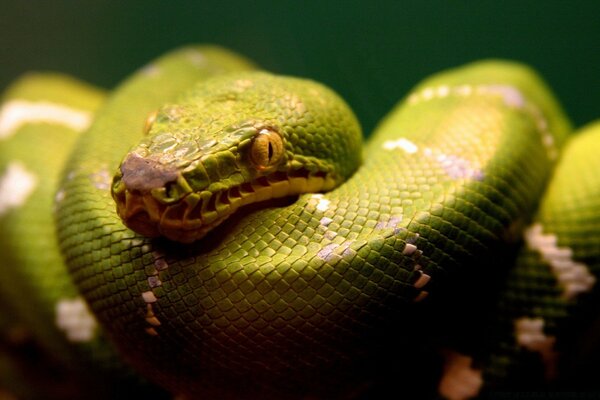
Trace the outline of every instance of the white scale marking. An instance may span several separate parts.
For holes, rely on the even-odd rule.
[[[553,135],[548,130],[548,123],[541,111],[535,106],[527,101],[522,92],[515,87],[509,85],[497,84],[483,84],[481,85],[463,85],[455,87],[442,86],[425,88],[418,92],[411,94],[408,98],[407,102],[412,105],[431,100],[443,98],[453,95],[467,97],[476,94],[484,95],[501,96],[507,106],[513,108],[525,111],[532,116],[541,135],[541,140],[546,150],[548,157],[552,160],[556,159],[558,152],[555,145]]]
[[[420,275],[413,285],[415,288],[420,289],[422,288],[430,281],[431,277],[430,275],[426,274],[420,269],[417,270],[420,272]]]
[[[87,128],[91,122],[92,114],[86,111],[74,109],[67,106],[53,103],[46,101],[39,101],[13,100],[5,103],[0,109],[0,139],[6,139],[12,135],[23,125],[30,123],[48,123],[66,126],[76,131],[81,131]]]
[[[413,287],[420,290],[419,294],[412,300],[415,302],[419,302],[423,300],[428,296],[429,292],[421,289],[428,284],[431,279],[431,276],[422,271],[422,266],[418,263],[418,259],[419,259],[422,253],[418,248],[414,242],[418,237],[418,233],[414,238],[410,239],[413,243],[407,242],[402,252],[404,256],[412,257],[414,262],[413,271],[419,272],[419,277],[413,282]]]
[[[386,229],[388,228],[393,229],[395,234],[396,234],[402,229],[400,225],[403,219],[403,215],[393,215],[388,219],[390,220],[382,220],[378,221],[375,227],[377,229]]]
[[[423,155],[436,160],[450,178],[455,179],[474,179],[479,180],[483,179],[483,173],[480,168],[471,161],[465,158],[449,154],[433,149],[427,147],[423,149]],[[383,149],[390,151],[396,149],[400,149],[409,154],[413,154],[420,150],[418,146],[407,138],[401,138],[394,140],[390,140],[383,143]]]
[[[324,233],[324,237],[329,240],[332,240],[338,235],[337,232],[331,231],[332,230],[328,230]]]
[[[389,140],[384,142],[383,147],[386,150],[390,150],[401,149],[410,154],[416,153],[418,150],[418,146],[411,141],[405,138],[400,138],[396,140]]]
[[[543,330],[544,326],[544,320],[541,318],[530,318],[524,317],[515,321],[515,334],[517,342],[520,346],[532,351],[539,351],[546,346],[550,340],[550,338],[544,334]]]
[[[529,227],[525,232],[525,239],[527,244],[530,249],[538,251],[543,259],[547,262],[563,289],[563,296],[568,299],[572,299],[582,293],[590,291],[597,279],[590,273],[588,267],[582,263],[572,260],[573,252],[569,247],[559,247],[557,244],[557,239],[556,235],[550,234],[543,234],[543,228],[541,224],[537,223]]]
[[[471,161],[465,158],[454,155],[450,155],[437,150],[433,150],[427,147],[424,151],[425,156],[433,158],[439,163],[449,177],[453,179],[468,179],[483,180],[483,173],[480,168]]]
[[[150,290],[143,292],[142,295],[143,300],[147,303],[153,303],[157,301],[157,299],[154,293]]]
[[[72,342],[87,342],[93,339],[97,327],[97,323],[93,315],[89,310],[86,303],[81,297],[71,299],[63,299],[56,303],[55,311],[56,315],[55,322],[58,328],[64,331],[68,339]]]
[[[320,221],[320,225],[326,227],[330,225],[333,221],[333,219],[326,217],[322,217]]]
[[[402,254],[405,255],[409,256],[415,253],[417,249],[417,246],[413,244],[409,243],[407,243],[404,248]]]
[[[350,247],[354,242],[353,240],[347,240],[342,243],[332,243],[328,244],[321,249],[317,254],[318,257],[323,260],[329,262],[333,261],[345,256],[348,256],[354,252]]]
[[[530,351],[539,353],[544,361],[546,377],[551,380],[556,374],[556,366],[558,354],[554,349],[556,338],[552,336],[547,336],[544,332],[544,320],[541,318],[533,318],[523,317],[515,320],[515,335],[517,343],[521,346]]]
[[[316,200],[316,209],[322,212],[324,212],[328,210],[330,205],[330,200],[326,199],[323,194],[315,194],[311,196],[311,200],[309,203],[310,205],[310,203],[314,204],[312,200]]]
[[[55,203],[57,203],[57,204],[63,201],[64,200],[66,195],[64,190],[62,189],[60,189],[56,192],[55,197]]]
[[[0,178],[0,216],[12,209],[23,205],[34,190],[37,184],[38,179],[32,172],[28,171],[22,163],[17,161],[9,163],[5,172]]]
[[[470,399],[477,396],[483,384],[482,370],[472,368],[473,360],[471,357],[452,351],[448,351],[445,358],[444,371],[438,387],[439,393],[445,398],[452,400],[457,400]]]
[[[164,258],[165,255],[159,251],[153,251],[152,255],[154,259],[154,266],[155,268],[151,275],[147,278],[147,282],[150,289],[141,294],[142,298],[146,304],[147,310],[145,320],[150,326],[145,328],[146,333],[152,336],[157,336],[158,332],[155,328],[160,326],[161,322],[154,313],[153,304],[157,302],[158,299],[152,290],[163,285],[159,275],[159,271],[166,270],[169,266],[167,262]],[[145,244],[142,248],[146,247],[145,253],[150,250]]]

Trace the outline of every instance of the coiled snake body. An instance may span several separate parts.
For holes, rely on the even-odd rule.
[[[100,378],[117,382],[95,394],[143,393],[158,396],[164,394],[136,378],[119,359],[172,393],[193,398],[252,398],[357,397],[385,379],[399,391],[427,383],[422,394],[464,399],[498,389],[531,388],[560,376],[560,338],[595,284],[596,243],[593,160],[594,132],[572,139],[564,156],[560,155],[571,126],[545,85],[526,67],[510,62],[486,61],[439,74],[422,82],[381,122],[360,155],[360,128],[348,106],[327,88],[315,83],[254,72],[251,63],[224,50],[201,46],[175,50],[138,71],[104,100],[98,91],[60,77],[28,77],[6,94],[2,117],[16,120],[20,109],[37,110],[38,124],[5,123],[2,140],[14,147],[0,153],[5,175],[1,186],[26,195],[3,201],[1,219],[7,277],[1,283],[3,300],[31,294],[32,304],[7,301],[38,339],[42,340],[92,388]],[[82,130],[95,111],[92,125],[77,140],[58,180],[44,181],[47,203],[26,211],[50,166],[25,145],[43,128],[50,143],[57,143],[52,129]],[[533,223],[536,208],[556,162],[560,165]],[[542,376],[515,379],[534,362]],[[524,229],[525,246],[513,267],[512,257]],[[54,212],[60,253],[53,245],[51,208]],[[51,261],[24,260],[50,254]],[[9,172],[16,172],[21,184],[15,186]],[[85,303],[97,318],[86,318]],[[42,143],[40,151],[56,151]],[[97,372],[81,371],[82,364]]]

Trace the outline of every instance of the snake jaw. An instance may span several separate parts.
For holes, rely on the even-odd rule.
[[[112,193],[117,205],[117,212],[126,226],[138,233],[148,237],[164,236],[171,240],[186,243],[190,243],[200,239],[243,206],[272,199],[304,193],[330,190],[339,183],[334,174],[321,171],[311,171],[304,167],[284,171],[276,170],[240,184],[220,188],[212,191],[206,190],[192,191],[183,174],[172,171],[168,166],[163,169],[154,162],[146,160],[139,160],[139,156],[129,155],[113,180]],[[149,171],[130,171],[130,168],[141,166]],[[154,183],[161,183],[158,187]]]

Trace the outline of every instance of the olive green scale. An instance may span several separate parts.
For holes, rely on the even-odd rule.
[[[6,91],[3,97],[3,112],[8,113],[10,107],[14,107],[15,122],[21,117],[17,109],[29,108],[33,122],[25,123],[10,127],[3,126],[8,133],[0,142],[0,171],[4,177],[12,171],[19,171],[20,180],[32,182],[32,189],[22,205],[4,208],[0,214],[0,251],[3,255],[0,288],[2,294],[3,314],[12,309],[17,318],[11,317],[8,321],[6,345],[12,351],[28,351],[30,359],[22,360],[13,367],[10,385],[14,385],[15,376],[21,374],[24,380],[37,381],[44,388],[37,393],[30,382],[17,387],[15,394],[35,399],[90,397],[98,399],[148,391],[134,373],[120,361],[113,347],[95,321],[91,321],[89,341],[71,337],[60,313],[60,309],[85,304],[69,275],[58,248],[53,218],[54,200],[60,196],[56,191],[61,170],[81,131],[86,126],[77,127],[78,122],[73,122],[73,126],[52,120],[44,109],[64,114],[64,120],[81,121],[87,124],[104,99],[104,91],[63,75],[50,73],[24,75]],[[152,387],[158,398],[165,393]],[[18,331],[19,341],[9,340]]]
[[[569,140],[541,201],[540,207],[527,232],[544,236],[556,255],[543,251],[526,233],[522,247],[500,291],[495,312],[499,317],[490,329],[497,334],[489,337],[483,362],[486,390],[518,390],[524,386],[533,390],[547,390],[550,381],[554,390],[569,390],[586,391],[594,389],[593,373],[598,347],[593,321],[598,318],[596,292],[592,290],[600,277],[600,248],[598,244],[600,229],[600,186],[597,176],[600,164],[597,154],[599,148],[600,126],[597,122],[583,128]],[[523,346],[515,335],[515,323],[524,318],[537,322],[540,326],[541,351]],[[546,349],[543,345],[544,341],[553,344]]]
[[[428,297],[435,301],[436,290],[453,274],[485,263],[493,246],[532,213],[555,158],[569,130],[568,122],[543,84],[527,68],[506,62],[483,62],[427,79],[383,121],[366,146],[363,165],[345,184],[327,194],[308,194],[277,204],[245,210],[239,218],[227,220],[204,239],[187,246],[139,236],[124,227],[116,216],[109,190],[94,183],[92,177],[115,171],[123,154],[138,139],[147,114],[214,68],[212,57],[228,60],[232,70],[240,63],[235,57],[213,49],[181,50],[156,61],[126,82],[106,103],[67,164],[60,189],[66,194],[56,207],[60,245],[74,280],[124,356],[146,375],[177,394],[214,398],[265,397],[341,396],[374,378],[368,368],[372,356],[399,344],[389,336],[418,340],[411,332],[414,323],[403,313]],[[400,327],[397,333],[380,334],[391,326]]]

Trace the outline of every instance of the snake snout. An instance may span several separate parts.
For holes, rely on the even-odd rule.
[[[180,187],[181,176],[176,167],[164,164],[152,158],[145,158],[135,153],[130,153],[121,164],[112,184],[112,194],[117,206],[117,213],[126,225],[131,229],[147,237],[155,237],[161,235],[158,224],[168,204],[176,202],[187,195],[188,189]]]
[[[146,192],[158,188],[164,187],[171,182],[176,181],[178,174],[177,169],[173,166],[163,164],[150,158],[144,158],[134,153],[130,153],[120,166],[122,177],[122,181],[127,190],[137,190],[142,192]]]

